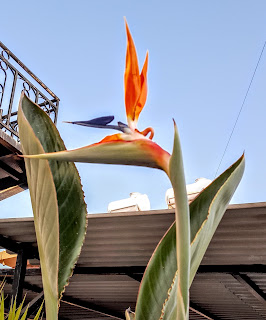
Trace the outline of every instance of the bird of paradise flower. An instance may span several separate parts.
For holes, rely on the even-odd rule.
[[[127,124],[120,122],[115,125],[110,124],[114,120],[113,116],[102,117],[86,121],[78,121],[70,122],[75,124],[92,127],[114,129],[120,131],[120,133],[110,135],[98,142],[88,146],[73,150],[68,150],[50,153],[34,155],[23,155],[28,158],[46,159],[50,160],[80,162],[133,165],[157,168],[166,172],[172,184],[174,190],[176,206],[175,210],[176,228],[176,257],[178,274],[176,296],[175,301],[176,319],[181,320],[187,320],[189,315],[190,257],[190,218],[187,198],[182,155],[177,129],[174,122],[174,143],[173,150],[171,155],[152,140],[154,135],[154,131],[150,126],[143,131],[137,130],[137,124],[139,116],[146,102],[147,94],[147,85],[148,53],[142,69],[140,73],[134,42],[126,22],[125,21],[127,38],[126,65],[124,78],[125,94],[125,103],[127,119]],[[24,120],[23,107],[29,105],[29,99],[24,95],[22,95],[19,113],[23,123]]]

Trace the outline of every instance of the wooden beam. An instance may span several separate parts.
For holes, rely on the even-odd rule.
[[[23,250],[26,255],[28,259],[33,258],[39,258],[38,250],[35,246],[34,248],[31,243],[26,243],[14,241],[14,240],[8,237],[4,236],[0,234],[0,246],[15,253],[17,253],[21,250]]]
[[[139,266],[119,267],[80,267],[77,265],[74,270],[74,274],[93,274],[110,275],[120,275],[137,274],[141,274],[141,276],[144,272],[146,267],[144,266]]]
[[[200,265],[197,271],[197,273],[226,273],[230,274],[247,273],[266,273],[266,265],[264,264],[255,264],[251,265]]]
[[[139,281],[143,274],[145,270],[145,266],[123,267],[80,267],[77,265],[74,270],[75,275],[83,274],[100,275],[127,275]],[[215,266],[210,265],[206,266],[200,266],[197,273],[223,273],[231,274],[248,273],[257,273],[266,274],[266,265],[228,265],[222,266],[224,265]],[[7,238],[0,235],[0,245],[14,252],[18,251],[18,244],[10,239]],[[41,273],[40,269],[29,269],[26,274],[29,276],[40,275]],[[12,276],[14,271],[11,269],[4,269],[0,271],[0,275]],[[37,251],[33,254],[38,254],[37,248],[30,246],[28,248],[23,246],[27,244],[22,244],[21,246],[27,250],[27,254],[29,254],[35,250]],[[10,247],[13,242],[14,246]],[[31,255],[30,258],[34,258]]]

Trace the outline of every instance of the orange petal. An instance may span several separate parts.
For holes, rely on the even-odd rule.
[[[147,127],[149,128],[144,129],[146,130],[140,131],[136,129],[135,130],[141,134],[146,137],[148,136],[149,139],[152,140],[154,136],[154,129],[151,127]]]
[[[99,142],[94,144],[94,145],[106,142],[122,141],[124,141],[123,137],[122,139],[122,134],[120,133],[116,134],[115,134],[107,136]]]
[[[127,37],[126,65],[124,77],[125,95],[125,100],[126,112],[128,119],[134,121],[135,119],[135,108],[138,102],[141,91],[141,87],[140,80],[138,62],[137,55],[133,39],[130,33],[126,19],[125,21]]]
[[[134,120],[137,121],[140,113],[142,110],[146,102],[148,88],[147,90],[147,77],[148,59],[148,52],[147,52],[145,60],[140,77],[140,82],[141,90],[138,102],[135,108],[135,115]]]

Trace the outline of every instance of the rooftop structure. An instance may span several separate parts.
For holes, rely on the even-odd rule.
[[[84,245],[76,267],[64,294],[60,305],[59,320],[86,319],[94,320],[124,319],[124,311],[130,306],[134,311],[139,285],[146,265],[159,240],[174,221],[174,210],[168,209],[155,211],[94,214],[88,215],[88,229]],[[266,318],[266,235],[265,231],[266,221],[266,203],[250,203],[252,204],[230,205],[214,236],[199,268],[190,290],[190,320],[226,320],[230,319],[241,320],[247,319],[261,320]],[[5,293],[10,295],[21,290],[21,295],[27,293],[26,303],[31,301],[31,305],[43,298],[42,292],[41,269],[26,268],[27,259],[38,258],[33,218],[0,220],[0,246],[18,254],[16,269],[0,270],[0,278],[6,276],[6,282]]]

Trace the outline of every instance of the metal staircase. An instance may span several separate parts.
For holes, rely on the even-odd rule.
[[[28,96],[32,100],[48,113],[52,119],[56,124],[59,104],[59,98],[32,72],[0,41],[0,201],[27,189],[27,185],[24,161],[16,154],[21,154],[21,150],[19,140],[17,117],[18,104],[21,92],[24,91]]]

